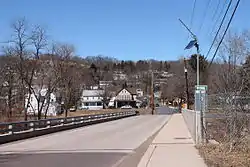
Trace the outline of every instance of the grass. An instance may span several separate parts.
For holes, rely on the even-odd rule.
[[[207,128],[208,139],[213,139],[219,142],[219,144],[206,144],[197,146],[201,156],[203,157],[208,166],[209,167],[250,167],[250,131],[247,132],[247,136],[246,136],[239,141],[241,142],[235,142],[229,143],[228,140],[229,139],[226,132],[226,127],[227,123],[225,118],[215,119],[217,118],[210,118],[205,120],[210,124]],[[233,143],[233,147],[232,148],[232,143]]]
[[[210,144],[198,146],[197,147],[199,151],[201,156],[203,157],[208,167],[250,167],[250,150],[238,149],[231,151],[230,152],[229,145],[225,144],[220,144],[216,145]]]
[[[223,142],[224,138],[226,134],[226,120],[224,119],[206,119],[206,120],[208,124],[207,129],[208,139],[213,139],[219,142]]]

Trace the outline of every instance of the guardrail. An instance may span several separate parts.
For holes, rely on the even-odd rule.
[[[38,136],[51,133],[60,131],[89,125],[119,119],[127,117],[134,116],[140,114],[136,111],[126,111],[124,112],[119,112],[102,114],[92,115],[82,116],[72,117],[62,118],[46,119],[34,121],[13,122],[7,123],[0,123],[0,144],[27,138]]]

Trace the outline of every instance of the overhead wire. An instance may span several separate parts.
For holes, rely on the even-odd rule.
[[[201,24],[198,30],[198,32],[199,34],[202,29],[207,15],[209,6],[210,6],[211,0],[208,0],[206,5],[206,9],[204,11]]]
[[[214,19],[217,14],[218,13],[221,2],[221,0],[218,0],[218,3],[214,13],[212,17],[212,20],[214,20]]]
[[[195,15],[195,11],[197,2],[197,0],[194,0],[193,3],[193,5],[191,13],[190,25],[190,29],[192,29],[194,16]],[[186,39],[187,41],[189,39],[190,35],[189,33]],[[187,54],[188,56],[191,52],[191,51],[190,49]]]
[[[213,62],[214,59],[218,51],[220,46],[223,41],[223,39],[224,39],[227,32],[229,28],[233,18],[238,8],[239,4],[241,0],[238,0],[233,12],[228,23],[226,28],[220,41],[216,49],[216,51],[215,51],[211,61],[209,65],[209,68]]]
[[[193,20],[195,11],[197,0],[194,0],[192,11],[191,18],[190,27],[192,30]]]
[[[222,19],[219,27],[214,38],[210,47],[205,57],[205,59],[207,59],[209,54],[210,54],[212,48],[217,38],[217,36],[218,36],[224,22],[230,8],[232,3],[232,0],[230,0],[229,4],[228,5],[225,13]]]
[[[222,0],[217,0],[218,4],[217,2],[216,7],[211,18],[212,22],[210,23],[214,25],[214,23],[212,23],[215,19],[220,9],[222,2],[221,4]],[[213,34],[211,33],[211,29],[212,25],[210,25],[207,31],[208,38],[213,38]],[[218,22],[215,22],[215,26],[216,24]]]
[[[222,14],[223,14],[224,8],[226,5],[228,1],[229,0],[225,0],[221,8],[220,7],[220,11],[217,18],[216,19],[213,26],[212,27],[212,31],[210,32],[211,36],[215,30],[217,24],[220,19]]]

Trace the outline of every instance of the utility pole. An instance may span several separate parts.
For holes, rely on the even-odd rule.
[[[199,66],[200,62],[199,61],[200,51],[198,41],[197,43],[196,41],[195,46],[197,50],[197,85],[198,87],[200,83],[199,80],[200,76],[200,72],[199,68],[201,68]]]
[[[150,65],[151,77],[151,110],[152,108],[151,113],[153,116],[154,112],[154,75],[151,62],[150,61]]]
[[[184,57],[184,68],[185,78],[186,90],[187,104],[187,109],[191,108],[189,106],[190,103],[189,100],[189,95],[188,80],[188,73],[186,65],[186,60]]]
[[[202,110],[200,93],[196,93],[196,91],[195,89],[195,94],[196,94],[195,99],[195,103],[196,121],[196,143],[202,142],[203,140],[204,129],[203,116],[203,112]],[[199,63],[200,51],[197,37],[196,36],[187,26],[180,18],[179,20],[181,23],[187,30],[192,36],[193,40],[189,42],[185,49],[189,49],[195,46],[197,50],[197,80],[196,78],[197,84],[197,88],[199,87],[200,83],[200,67]],[[198,111],[200,114],[200,118],[199,120],[199,116]],[[198,105],[199,103],[199,107]]]
[[[152,70],[151,77],[151,91],[152,105],[152,116],[154,113],[155,108],[154,103],[154,75]]]
[[[199,136],[196,135],[196,137],[198,141],[203,143],[204,142],[204,138],[205,134],[204,135],[205,130],[204,117],[204,113],[203,109],[202,104],[204,105],[201,99],[201,94],[200,91],[196,101],[198,101],[200,103],[199,106],[199,108],[198,105],[196,105],[196,109],[198,106],[198,109],[195,110],[201,109],[200,110],[200,125],[199,123],[200,129],[200,141],[198,140]],[[200,83],[199,82],[199,61],[200,51],[198,42],[194,44],[196,45],[195,46],[197,50],[197,85],[198,87]],[[196,113],[196,119],[198,123],[198,119],[199,119],[197,114]],[[197,111],[195,112],[197,113]]]

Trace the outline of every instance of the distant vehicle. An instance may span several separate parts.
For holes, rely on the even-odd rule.
[[[128,105],[124,105],[126,106],[122,106],[121,109],[132,109],[132,106]]]
[[[76,111],[76,107],[74,106],[73,106],[69,109],[71,113],[72,112],[75,112]]]
[[[88,106],[83,106],[79,109],[82,110],[88,110],[89,109]]]

